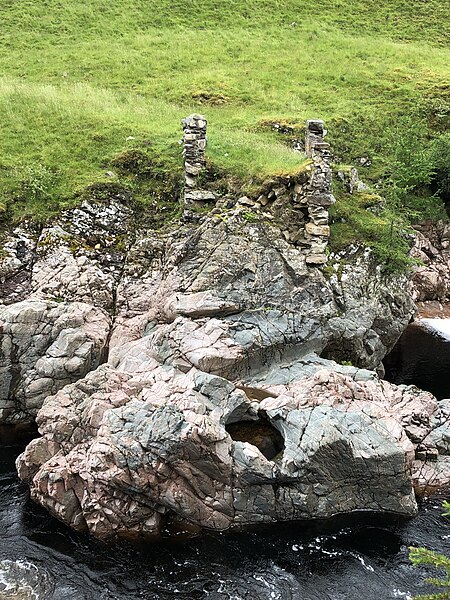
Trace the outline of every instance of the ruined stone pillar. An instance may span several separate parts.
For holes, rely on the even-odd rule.
[[[184,134],[183,138],[184,148],[183,152],[184,158],[185,185],[183,199],[183,216],[187,219],[191,214],[196,203],[204,203],[215,199],[215,195],[206,190],[202,190],[199,181],[199,177],[206,165],[205,157],[207,121],[204,116],[197,114],[193,114],[182,120]]]
[[[315,147],[318,146],[318,148],[329,148],[329,144],[323,140],[326,134],[326,130],[324,128],[324,122],[321,120],[306,120],[305,143],[305,151],[308,157],[312,157]]]
[[[305,145],[305,151],[308,157],[312,159],[313,169],[309,184],[309,188],[307,201],[309,221],[305,224],[305,232],[311,247],[307,250],[306,264],[317,265],[326,263],[327,259],[325,250],[329,240],[330,230],[328,223],[328,207],[334,203],[335,199],[332,193],[332,178],[330,145],[324,139],[325,133],[323,120],[308,120],[306,124]]]

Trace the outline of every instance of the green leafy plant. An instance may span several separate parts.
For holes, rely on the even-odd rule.
[[[25,199],[33,201],[45,201],[50,199],[53,195],[55,185],[58,179],[58,174],[53,170],[41,163],[29,163],[31,164],[20,165],[14,169],[14,173],[17,184],[17,194]]]
[[[247,222],[252,223],[258,222],[258,217],[255,213],[248,211],[247,211],[243,213],[242,216]]]
[[[411,547],[409,553],[410,561],[416,566],[424,565],[427,566],[432,566],[441,570],[446,574],[441,578],[426,578],[425,582],[443,589],[443,591],[434,593],[416,596],[413,600],[446,600],[450,599],[450,557],[422,547],[417,548]],[[450,516],[450,503],[446,501],[443,503],[444,511],[444,516]]]
[[[445,571],[445,576],[442,578],[428,578],[424,581],[433,585],[447,589],[441,592],[416,596],[413,600],[448,600],[450,597],[450,558],[441,554],[425,548],[410,548],[410,559],[415,566],[422,565],[430,565]]]
[[[339,183],[335,183],[334,192],[339,202],[330,208],[331,228],[331,248],[338,251],[351,244],[362,244],[372,249],[374,259],[379,263],[386,274],[405,271],[415,263],[409,256],[413,232],[411,226],[416,222],[427,219],[436,220],[446,218],[445,208],[439,194],[442,189],[450,191],[450,180],[447,181],[450,156],[450,140],[447,135],[442,135],[430,144],[429,133],[422,112],[417,109],[399,119],[384,131],[386,164],[382,179],[377,184],[377,194],[367,192],[350,194]]]
[[[402,207],[405,195],[422,185],[430,183],[434,171],[433,162],[424,137],[425,126],[419,114],[413,113],[398,121],[388,132],[388,139],[390,138],[391,153],[392,157],[389,166],[389,176],[385,179],[384,195],[389,197],[391,201]]]

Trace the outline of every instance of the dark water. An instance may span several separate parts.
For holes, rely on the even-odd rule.
[[[332,528],[319,532],[300,524],[285,524],[249,532],[206,535],[182,543],[164,542],[139,548],[124,543],[108,546],[72,532],[27,500],[27,489],[16,479],[13,463],[19,447],[3,447],[1,451],[0,470],[0,598],[60,600],[167,600],[171,599],[250,600],[384,600],[409,597],[427,589],[421,582],[426,572],[411,566],[408,559],[408,545],[423,545],[442,552],[450,553],[450,529],[445,518],[441,516],[441,498],[424,502],[418,517],[406,523],[386,523],[369,516],[364,524]]]
[[[167,541],[139,548],[123,543],[108,546],[70,531],[28,500],[26,487],[17,480],[13,462],[21,448],[4,439],[0,451],[0,599],[29,600],[173,600],[361,600],[406,599],[433,589],[423,583],[424,577],[438,574],[432,569],[414,568],[408,560],[408,546],[424,546],[450,555],[450,519],[441,516],[442,497],[423,501],[418,517],[408,522],[390,522],[370,515],[323,526],[319,528],[298,523],[279,525],[242,533],[206,534],[184,542]],[[386,364],[397,377],[435,391],[440,397],[449,396],[449,344],[444,338],[411,328],[401,342],[403,350]]]
[[[393,350],[384,361],[387,380],[397,384],[413,384],[432,393],[439,399],[450,398],[450,319],[428,319],[423,322],[416,322],[409,325]]]

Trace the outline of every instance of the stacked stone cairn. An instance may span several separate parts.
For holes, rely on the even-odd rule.
[[[192,220],[192,209],[196,206],[202,206],[206,203],[215,201],[217,197],[210,191],[201,189],[200,176],[206,165],[205,158],[207,120],[204,116],[197,114],[193,114],[182,120],[184,135],[183,139],[184,147],[185,186],[184,193],[183,218],[186,220]]]
[[[331,191],[332,178],[330,145],[324,139],[325,133],[323,120],[308,120],[306,124],[305,151],[307,155],[313,162],[313,169],[307,192],[307,200],[309,221],[305,226],[305,236],[310,244],[306,259],[306,264],[317,265],[326,263],[327,259],[325,250],[329,240],[330,230],[328,223],[328,207],[334,203],[335,199]]]

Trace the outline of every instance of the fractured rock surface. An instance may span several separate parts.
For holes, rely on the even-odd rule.
[[[450,277],[449,273],[450,263],[450,227],[448,223],[439,222],[435,224],[425,224],[420,231],[416,232],[414,246],[411,251],[411,255],[420,262],[416,268],[412,282],[414,299],[419,302],[434,301],[448,301],[450,297]]]
[[[67,384],[83,377],[100,364],[106,346],[111,323],[108,315],[101,310],[90,305],[77,302],[68,304],[45,301],[23,301],[7,306],[0,306],[0,422],[12,424],[23,422],[32,422],[38,410],[47,396],[55,393]]]
[[[442,484],[442,470],[449,484],[448,455],[440,456],[432,469],[427,461],[416,459],[421,442],[431,435],[433,422],[441,422],[449,436],[447,415],[431,395],[411,387],[390,385],[377,379],[358,381],[349,376],[324,369],[287,385],[265,385],[259,389],[261,401],[226,380],[192,368],[186,373],[157,362],[145,346],[130,353],[114,367],[105,365],[46,400],[37,418],[42,437],[32,441],[18,460],[19,476],[30,484],[32,497],[65,523],[79,530],[87,530],[99,537],[118,535],[133,537],[159,534],[168,521],[179,521],[202,527],[217,529],[280,520],[322,518],[361,509],[413,516],[417,509],[413,488],[432,490],[434,483]],[[284,449],[269,461],[251,439],[234,441],[225,428],[231,423],[250,422],[263,418],[283,436]],[[436,447],[434,441],[428,442],[428,448]]]
[[[256,221],[248,220],[243,202],[229,209],[219,207],[196,223],[161,232],[135,232],[129,237],[130,213],[119,205],[84,204],[73,217],[20,240],[30,249],[17,254],[22,245],[13,241],[2,272],[5,284],[0,314],[2,353],[0,357],[0,420],[11,424],[36,420],[42,437],[32,441],[18,461],[19,475],[29,483],[32,497],[68,525],[100,537],[156,535],[173,521],[214,529],[291,519],[323,518],[359,509],[411,515],[417,510],[413,491],[427,492],[447,485],[450,478],[448,442],[448,411],[429,394],[379,381],[373,371],[396,341],[415,310],[405,277],[385,276],[372,265],[369,254],[355,251],[346,264],[330,262],[325,272],[309,265],[303,250],[261,213]],[[282,444],[266,452],[268,442],[241,423],[263,423],[282,437]],[[350,361],[356,366],[339,366],[331,360]],[[232,435],[234,423],[241,433]]]

